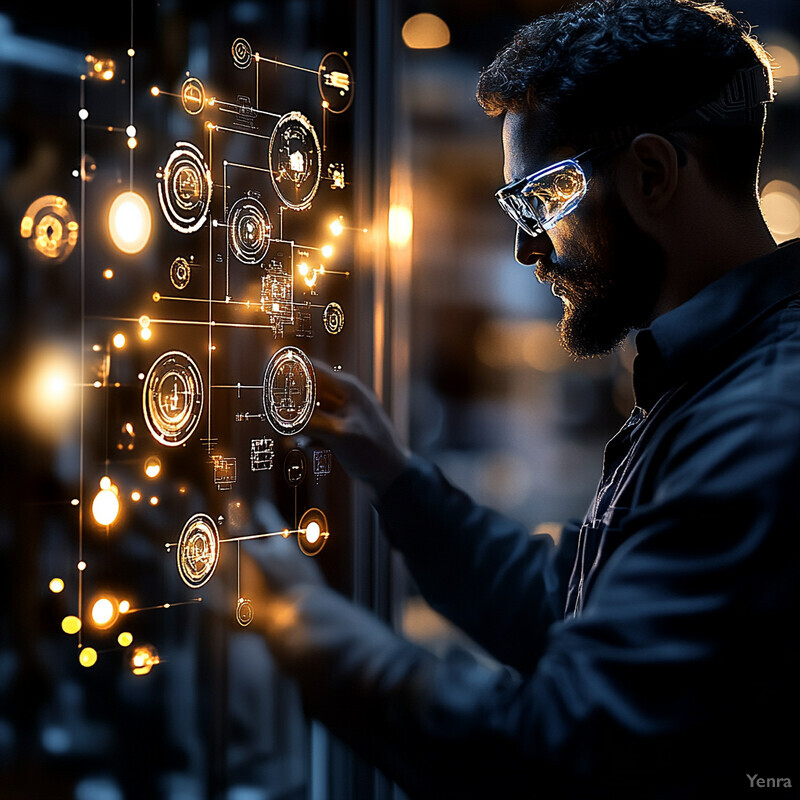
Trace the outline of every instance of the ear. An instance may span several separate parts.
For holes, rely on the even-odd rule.
[[[636,219],[660,215],[669,205],[675,195],[679,180],[679,158],[675,146],[663,136],[646,132],[635,138],[618,162],[619,189],[621,197],[629,212]]]

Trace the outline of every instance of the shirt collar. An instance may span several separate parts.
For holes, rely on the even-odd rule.
[[[772,309],[800,291],[800,240],[794,240],[778,247],[775,251],[734,268],[703,289],[683,304],[657,318],[649,328],[639,331],[636,337],[637,356],[634,362],[634,391],[637,405],[648,410],[663,393],[686,378],[694,366],[704,361],[711,353]]]

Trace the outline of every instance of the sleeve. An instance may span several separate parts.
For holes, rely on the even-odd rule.
[[[363,611],[324,587],[294,597],[291,628],[272,642],[278,662],[298,677],[308,710],[416,797],[535,797],[540,796],[689,797],[701,787],[711,796],[735,796],[729,792],[748,788],[748,774],[798,776],[791,738],[781,734],[780,720],[797,718],[798,643],[794,631],[800,589],[797,540],[800,520],[794,495],[800,471],[797,441],[779,410],[761,407],[756,411],[732,407],[673,445],[663,463],[652,500],[628,518],[626,537],[605,566],[580,616],[551,626],[545,652],[532,675],[492,668],[463,656],[440,659],[403,639]],[[477,605],[487,595],[476,585],[472,602]]]
[[[568,579],[574,562],[579,525],[573,521],[565,526],[558,547],[548,534],[532,535],[520,523],[478,504],[447,481],[435,466],[416,456],[376,504],[389,541],[402,555],[422,594],[432,607],[456,624],[498,660],[523,672],[531,672],[544,649],[548,626],[563,617]]]

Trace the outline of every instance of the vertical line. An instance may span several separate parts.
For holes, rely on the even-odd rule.
[[[228,215],[227,194],[227,159],[223,164],[223,221],[226,226],[225,230],[226,250],[226,300],[230,295],[230,283],[229,279],[230,271],[230,235],[227,226]]]
[[[241,596],[240,567],[240,545],[241,543],[237,541],[237,603]]]
[[[209,215],[211,219],[208,224],[209,229],[208,252],[208,334],[208,452],[211,453],[212,413],[212,346],[213,342],[212,338],[213,280],[213,210],[209,205]],[[213,162],[212,155],[213,129],[208,127],[208,165],[210,170]]]
[[[80,140],[81,154],[79,176],[81,182],[80,195],[80,328],[80,345],[81,349],[80,364],[81,373],[80,388],[80,418],[78,520],[79,535],[78,550],[78,563],[83,562],[84,487],[85,427],[85,335],[85,272],[86,256],[85,243],[86,239],[85,216],[86,184],[85,178],[86,158],[85,120],[81,118],[80,127]],[[82,647],[82,628],[83,570],[78,569],[78,618],[81,622],[78,634],[78,648]],[[80,109],[85,108],[85,75],[81,75],[80,88]]]
[[[133,66],[134,41],[133,36],[134,6],[134,0],[131,0],[130,7],[130,36],[129,77],[129,94],[130,102],[129,125],[134,126],[134,82],[133,77],[134,73]],[[129,158],[129,187],[132,192],[133,189],[133,177],[134,149],[131,147]]]

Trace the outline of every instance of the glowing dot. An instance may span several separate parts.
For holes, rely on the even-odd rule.
[[[170,604],[169,603],[165,603],[163,606],[164,609],[168,609],[170,608]]]
[[[93,345],[92,350],[95,352],[100,352],[101,348],[102,347],[98,344],[94,344],[96,345]]]
[[[101,381],[98,380],[93,383],[94,388],[101,388],[102,384]]]
[[[152,86],[150,90],[152,96],[158,96],[160,93],[160,88],[156,86]]]
[[[126,338],[124,334],[118,331],[113,337],[112,342],[114,346],[118,349],[120,349],[124,347],[126,343]]]
[[[282,533],[282,537],[287,539],[290,534],[289,530],[288,529],[284,529],[284,530]]]
[[[104,526],[110,525],[117,519],[120,508],[119,498],[112,488],[100,490],[95,497],[92,504],[92,514],[97,524]]]
[[[118,606],[116,602],[110,598],[102,597],[95,602],[91,610],[91,616],[93,621],[98,627],[102,628],[110,626],[116,618],[118,611]]]
[[[131,669],[135,675],[145,675],[149,673],[153,666],[160,663],[159,657],[154,647],[147,645],[136,647],[130,659]]]
[[[151,322],[150,318],[148,316],[144,315],[139,318],[139,323],[141,327],[146,328],[150,326]]]
[[[142,372],[138,373],[137,378],[141,381],[142,379],[143,381],[145,377],[144,373],[140,373]]]
[[[148,341],[152,338],[152,329],[148,328],[141,328],[140,333],[141,340]]]
[[[349,55],[348,51],[344,51],[343,54],[344,57],[347,57]]]
[[[305,532],[306,541],[310,544],[316,543],[319,539],[321,532],[320,525],[315,521],[311,521],[308,525]]]
[[[75,178],[79,177],[80,172],[76,169],[72,171],[72,177],[76,177]]]
[[[145,246],[149,240],[152,227],[152,220],[150,211],[145,200],[138,193],[131,191],[124,191],[117,196],[110,207],[108,219],[109,232],[114,243],[123,253],[134,254],[140,252]]]
[[[134,137],[129,137],[127,141],[127,145],[131,150],[136,148],[137,144],[137,139]]]
[[[85,561],[79,561],[77,565],[77,569],[80,571],[85,571],[85,570],[87,566]]]
[[[298,265],[298,271],[301,276],[305,276],[309,273],[309,268],[307,264],[304,262]]]
[[[119,612],[125,614],[130,610],[130,603],[128,600],[124,600],[119,603]]]
[[[114,76],[114,72],[110,69],[106,69],[102,74],[102,78],[107,81],[112,79]]]
[[[324,245],[321,249],[321,253],[325,258],[329,258],[333,256],[334,249],[332,245],[328,244],[329,245]]]
[[[110,477],[105,476],[100,479],[99,485],[102,490],[107,490],[111,489],[112,483]]]
[[[49,583],[49,588],[51,592],[55,593],[59,593],[63,591],[65,587],[64,581],[60,578],[53,578]]]
[[[159,502],[159,498],[156,496],[151,496],[149,502],[151,506],[157,506]]]
[[[91,667],[97,662],[97,653],[95,649],[90,647],[84,647],[79,654],[79,661],[81,665],[87,668]]]
[[[152,294],[152,297],[154,302],[159,302],[161,298],[160,293],[156,292]]]
[[[73,498],[70,502],[72,506],[77,506],[79,505],[79,501],[78,498]]]
[[[78,113],[79,118],[82,120],[86,120],[89,116],[89,112],[85,108],[81,108]]]
[[[76,616],[70,615],[63,618],[61,625],[63,631],[68,634],[73,635],[77,633],[81,628],[81,620]]]
[[[341,218],[337,218],[331,222],[329,227],[334,236],[340,236],[344,229]]]
[[[135,50],[133,48],[129,48],[127,51],[127,55],[132,58],[135,54]]]
[[[389,210],[388,233],[390,243],[395,246],[400,247],[407,245],[411,238],[413,231],[413,215],[411,211],[408,207],[401,205],[392,205]]]
[[[117,638],[119,645],[123,647],[127,647],[131,645],[133,641],[133,635],[129,632],[121,632]]]
[[[139,502],[141,499],[141,493],[137,490],[133,490],[135,491],[132,491],[130,496],[132,501],[135,502]]]
[[[160,474],[162,465],[160,459],[156,456],[151,456],[146,459],[144,466],[145,475],[149,478],[155,478]]]
[[[327,100],[323,100],[322,104],[322,107],[326,109],[329,108],[329,103]]]
[[[114,273],[112,269],[108,268],[106,269],[105,269],[103,273],[103,277],[108,280],[112,279],[114,277]]]
[[[434,49],[444,47],[450,43],[450,32],[446,23],[438,16],[428,13],[420,13],[409,18],[402,27],[402,38],[407,47],[414,49]]]

